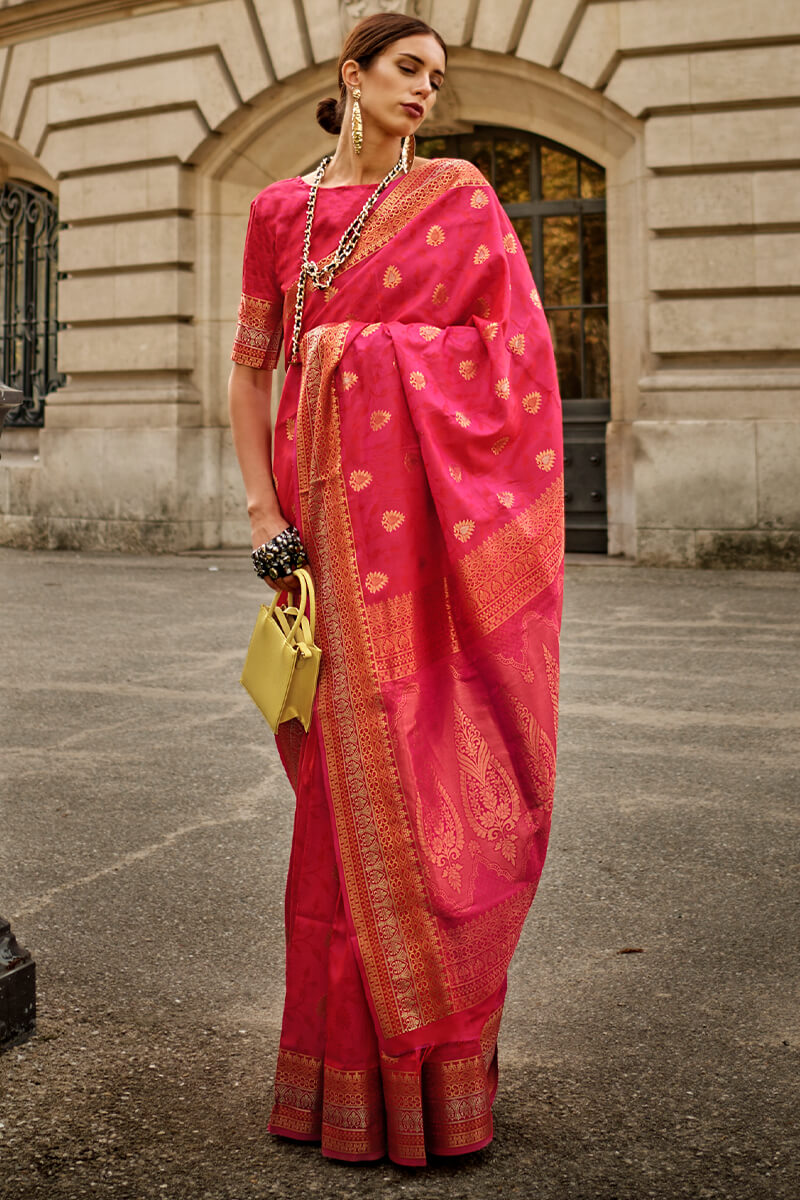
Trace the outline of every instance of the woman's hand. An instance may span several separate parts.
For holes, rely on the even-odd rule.
[[[290,523],[278,512],[275,516],[251,515],[251,545],[254,550],[269,541],[289,527]],[[300,590],[300,583],[296,575],[293,574],[273,580],[267,576],[263,578],[263,582],[269,587],[279,593],[285,591],[294,592]]]

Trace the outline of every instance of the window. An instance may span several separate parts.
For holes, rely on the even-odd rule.
[[[57,336],[56,302],[58,221],[55,201],[47,191],[30,184],[12,180],[0,186],[0,298],[2,302],[2,340],[0,344],[0,380],[24,393],[25,401],[7,415],[6,424],[38,427],[43,424],[45,396],[63,382],[56,367]]]
[[[461,157],[474,163],[492,183],[527,254],[547,314],[557,362],[564,412],[567,548],[573,551],[606,552],[607,544],[605,465],[605,425],[610,415],[610,392],[605,201],[605,173],[601,167],[563,146],[522,131],[478,126],[474,133],[418,140],[420,153],[427,157]]]

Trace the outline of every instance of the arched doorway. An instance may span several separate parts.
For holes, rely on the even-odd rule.
[[[492,183],[525,249],[546,310],[555,349],[564,411],[566,534],[568,551],[607,553],[605,434],[610,408],[605,170],[589,159],[549,139],[514,129],[476,126],[474,132],[419,140],[419,150],[427,157],[459,157],[473,162]]]

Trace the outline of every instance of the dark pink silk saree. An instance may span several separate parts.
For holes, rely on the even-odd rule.
[[[524,253],[491,187],[472,165],[458,160],[434,160],[391,185],[371,215],[354,255],[326,292],[308,291],[299,364],[289,366],[275,430],[274,473],[284,515],[302,530],[317,588],[323,665],[312,727],[306,736],[297,722],[281,727],[278,746],[298,799],[286,901],[287,987],[271,1131],[322,1143],[323,1154],[354,1161],[389,1156],[399,1164],[423,1164],[427,1153],[458,1155],[491,1141],[497,1039],[509,963],[544,865],[554,785],[563,550],[563,493],[560,402],[548,329]],[[251,210],[235,360],[256,367],[274,367],[283,328],[290,339],[307,192],[301,180],[289,180],[261,192]],[[323,260],[371,190],[359,187],[320,190],[311,256]]]

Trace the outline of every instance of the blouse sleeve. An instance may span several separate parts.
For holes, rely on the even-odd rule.
[[[238,313],[238,323],[231,357],[233,361],[246,366],[271,370],[277,367],[282,339],[282,320],[283,298],[274,270],[274,233],[268,217],[268,201],[262,193],[254,199],[251,205],[244,252],[242,293]]]

